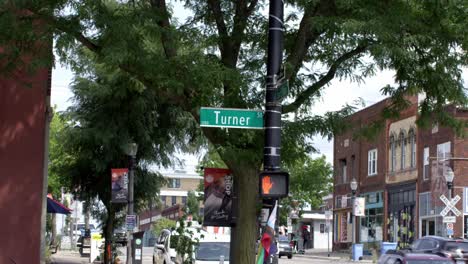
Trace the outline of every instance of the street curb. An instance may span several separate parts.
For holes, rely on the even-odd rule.
[[[374,261],[365,259],[358,261],[352,261],[352,260],[348,258],[334,257],[332,256],[330,257],[318,255],[302,254],[294,254],[293,257],[306,258],[318,259],[323,260],[343,261],[347,261],[357,263],[374,263],[372,262]]]
[[[340,260],[343,258],[337,257],[331,257],[315,255],[303,254],[294,254],[293,257],[306,258],[312,258],[326,260]]]

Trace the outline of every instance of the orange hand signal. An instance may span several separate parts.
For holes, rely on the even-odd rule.
[[[274,182],[271,182],[270,176],[265,176],[264,178],[263,176],[262,183],[262,190],[264,194],[269,194],[271,187],[272,189],[273,183]]]

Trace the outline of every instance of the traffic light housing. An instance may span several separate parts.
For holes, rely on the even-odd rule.
[[[287,197],[289,193],[289,174],[286,172],[271,172],[265,171],[260,173],[259,177],[260,185],[259,183],[260,189],[259,191],[262,198],[278,198]]]

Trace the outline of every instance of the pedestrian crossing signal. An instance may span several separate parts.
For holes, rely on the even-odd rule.
[[[265,172],[260,173],[259,178],[260,184],[260,196],[264,198],[276,198],[287,197],[289,192],[289,174],[286,172],[269,172],[265,171]]]

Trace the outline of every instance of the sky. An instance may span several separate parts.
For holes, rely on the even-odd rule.
[[[393,84],[393,73],[389,71],[384,71],[371,78],[367,78],[364,83],[358,84],[345,81],[333,80],[329,86],[325,88],[322,98],[317,102],[313,108],[314,114],[322,114],[328,111],[338,110],[347,103],[351,103],[361,97],[364,101],[366,106],[371,105],[385,98],[380,94],[379,89],[388,84]],[[57,65],[52,74],[52,93],[51,97],[52,105],[57,107],[57,111],[63,111],[72,104],[71,99],[73,95],[69,88],[69,86],[73,78],[73,73],[65,67]],[[312,155],[314,157],[325,155],[328,162],[333,163],[333,142],[316,135],[313,139],[315,146],[320,152]],[[180,154],[179,157],[185,160],[186,170],[193,171],[198,162],[198,157]]]
[[[385,98],[380,93],[380,89],[388,84],[393,85],[394,83],[393,79],[394,71],[383,71],[378,73],[374,76],[366,79],[361,84],[344,81],[335,80],[331,81],[330,85],[324,89],[323,96],[313,107],[314,114],[322,114],[328,111],[338,110],[347,103],[350,104],[362,97],[367,107]],[[73,95],[69,88],[69,86],[73,78],[73,73],[68,69],[57,62],[52,74],[52,93],[51,97],[52,105],[57,107],[57,111],[63,111],[72,104],[71,99]],[[320,152],[312,155],[314,157],[325,155],[328,162],[333,163],[333,142],[316,135],[313,139],[315,146]],[[179,21],[183,21],[191,14],[183,8],[181,1],[176,1],[173,9],[175,18],[176,16]],[[198,163],[198,157],[182,154],[178,154],[179,158],[184,159],[187,171],[193,172],[195,167]],[[464,70],[464,81],[468,80],[468,71]],[[264,9],[263,13],[266,17],[268,12]]]

